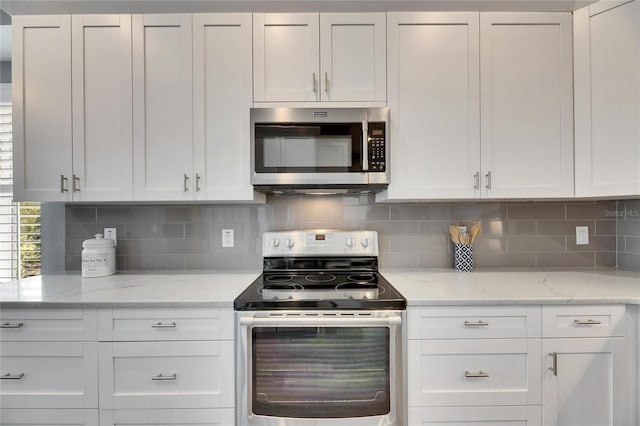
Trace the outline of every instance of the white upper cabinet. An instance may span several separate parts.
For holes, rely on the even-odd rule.
[[[386,101],[386,33],[385,14],[378,13],[346,14],[329,13],[320,15],[320,55],[321,101]]]
[[[609,196],[637,197],[640,193],[640,1],[626,2],[600,2],[588,7],[577,10],[574,14],[574,31],[575,97],[576,102],[575,123],[576,134],[575,141],[576,197]]]
[[[391,138],[392,152],[390,168],[392,177],[388,191],[378,195],[378,199],[473,198],[480,195],[473,176],[480,173],[479,108],[479,47],[478,12],[458,13],[388,13],[388,41],[389,103],[391,118]]]
[[[389,106],[391,113],[391,183],[388,190],[377,195],[379,201],[440,199],[507,198],[564,198],[573,196],[573,118],[571,46],[571,15],[567,13],[494,13],[455,12],[451,13],[388,13],[388,29]]]
[[[483,196],[490,198],[524,198],[573,197],[573,111],[571,15],[567,13],[482,13],[480,17],[480,60],[482,171]]]
[[[13,84],[14,196],[15,201],[70,201],[72,196],[72,122],[71,99],[71,16],[35,16],[15,16],[12,21],[13,33],[12,74]]]
[[[384,13],[319,14],[309,13],[305,14],[254,14],[253,52],[254,56],[254,102],[312,102],[323,101],[384,102],[386,98],[386,30]]]
[[[131,98],[132,94],[131,56],[131,15],[73,15],[72,23],[73,164],[72,188],[77,189],[73,196],[74,200],[89,201],[108,201],[129,200],[133,199],[132,124]]]
[[[192,38],[191,15],[133,15],[132,20],[133,42],[133,117],[134,151],[134,196],[136,200],[184,200],[193,199],[193,174],[192,103]]]
[[[196,200],[252,200],[263,199],[264,195],[255,195],[250,180],[250,122],[249,111],[252,104],[251,14],[199,14],[193,16],[193,83],[194,163],[195,177],[194,191]]]

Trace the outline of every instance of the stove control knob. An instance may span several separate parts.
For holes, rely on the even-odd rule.
[[[294,241],[290,238],[288,238],[285,240],[285,244],[287,248],[292,248],[294,245]]]
[[[280,244],[280,243],[279,239],[275,238],[274,237],[271,241],[271,245],[273,248],[277,248]]]
[[[369,245],[369,239],[367,238],[363,238],[361,242],[362,246],[365,248],[367,248]]]
[[[352,247],[354,246],[354,239],[352,237],[348,237],[346,240],[346,245],[351,248]]]

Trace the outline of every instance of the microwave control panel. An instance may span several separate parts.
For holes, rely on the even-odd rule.
[[[376,172],[386,172],[385,135],[385,122],[368,122],[368,159],[369,171]]]

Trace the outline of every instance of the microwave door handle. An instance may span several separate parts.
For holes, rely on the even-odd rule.
[[[363,172],[369,171],[368,157],[369,159],[368,152],[368,125],[367,121],[363,121],[362,128],[362,168]]]

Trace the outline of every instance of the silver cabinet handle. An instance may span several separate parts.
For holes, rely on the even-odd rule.
[[[464,321],[464,326],[467,327],[476,327],[489,326],[489,322],[480,320],[478,321]]]
[[[0,376],[0,379],[19,380],[23,378],[24,377],[24,373],[21,373],[13,375],[9,373]]]
[[[317,91],[317,85],[316,74],[314,71],[312,74],[312,89],[315,94]]]
[[[478,170],[474,175],[474,189],[476,189],[476,190],[480,189],[480,173]]]
[[[151,325],[152,328],[176,328],[176,322],[169,323],[165,323],[159,322]]]
[[[575,319],[574,322],[577,325],[600,325],[601,323],[601,321],[591,319],[583,320]]]
[[[492,184],[491,179],[491,171],[490,171],[485,174],[486,181],[486,186],[485,184],[486,189],[491,189]]]
[[[465,377],[468,378],[486,378],[490,377],[489,373],[481,371],[475,372],[476,373],[473,372],[465,371]]]
[[[24,323],[20,322],[21,323],[11,323],[7,322],[0,325],[0,329],[17,329],[23,327]]]
[[[161,381],[169,381],[176,380],[177,376],[177,374],[175,373],[171,375],[167,375],[159,374],[157,376],[153,376],[152,379],[152,380]]]
[[[552,366],[548,368],[551,372],[552,371],[554,376],[557,376],[558,374],[557,354],[557,352],[552,352],[548,354],[552,357]]]
[[[329,91],[329,84],[328,73],[326,72],[324,73],[325,85],[325,92],[328,93]]]
[[[73,174],[72,177],[72,192],[77,193],[75,192],[80,192],[79,183],[80,178],[77,175]]]
[[[199,192],[201,190],[200,183],[201,175],[200,177],[199,173],[196,173],[195,178],[195,188],[196,192]]]
[[[188,182],[189,178],[187,174],[185,172],[183,180],[183,186],[184,192],[187,192],[189,190],[188,186]]]
[[[68,180],[65,176],[61,174],[60,177],[60,193],[64,193],[69,191],[68,190],[66,186],[66,183]]]

